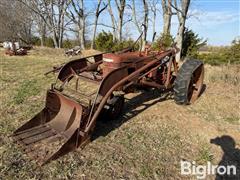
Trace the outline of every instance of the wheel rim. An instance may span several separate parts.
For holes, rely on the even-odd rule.
[[[199,96],[201,92],[203,84],[204,72],[204,66],[202,65],[198,67],[193,73],[191,79],[189,83],[188,94],[188,99],[190,103],[193,103]]]

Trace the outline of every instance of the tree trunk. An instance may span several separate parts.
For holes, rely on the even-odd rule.
[[[57,38],[58,40],[56,33],[54,29],[53,36],[54,47],[57,48],[59,47],[58,42]]]
[[[140,35],[142,33],[141,26],[137,19],[136,9],[135,4],[135,0],[132,0],[132,14],[133,22],[135,25]],[[143,44],[143,35],[141,38],[141,46],[139,50],[142,50]]]
[[[114,16],[111,5],[111,1],[109,0],[108,1],[108,11],[111,18],[111,20],[113,31],[113,41],[116,41],[117,37],[116,29],[116,25]]]
[[[145,25],[144,29],[143,38],[142,50],[146,49],[145,48],[146,43],[147,45],[147,38],[148,24],[148,5],[146,0],[143,0],[144,8],[144,27]]]
[[[85,20],[84,7],[83,0],[80,0],[80,7],[81,9],[79,13],[80,13],[79,22],[80,22],[79,31],[80,45],[81,49],[83,49],[84,51],[85,47]]]
[[[154,42],[156,33],[155,26],[156,28],[156,10],[157,12],[156,7],[153,12],[153,27],[152,32],[153,30],[152,42]]]
[[[121,13],[119,13],[118,27],[118,37],[117,37],[120,42],[122,41],[122,33],[123,19],[123,14]]]
[[[102,0],[98,0],[98,2],[95,14],[95,20],[94,25],[93,36],[91,44],[91,49],[94,49],[95,44],[95,40],[97,27],[99,15],[106,9],[108,5],[105,5],[101,10],[100,8]]]
[[[122,40],[122,32],[123,24],[124,12],[126,4],[126,0],[119,0],[119,1],[119,5],[117,0],[116,0],[115,0],[118,11],[118,36],[117,36],[119,41],[121,42]]]
[[[152,39],[154,42],[154,35],[156,32],[155,28],[156,20],[156,13],[154,13],[153,20],[153,35]]]
[[[79,40],[81,49],[83,49],[84,51],[85,47],[85,38],[84,33],[85,35],[84,28],[80,28],[79,31]]]
[[[79,35],[79,40],[81,49],[83,49],[84,51],[85,47],[85,20],[83,16],[81,18],[80,16],[79,29],[79,33],[78,31]]]
[[[170,34],[171,24],[171,17],[173,16],[167,13],[166,13],[164,14],[163,15],[163,34],[166,35]]]
[[[40,37],[40,43],[41,47],[44,47],[44,40],[42,34]]]
[[[179,22],[178,32],[176,37],[175,41],[177,44],[178,49],[179,47],[179,51],[176,55],[176,60],[177,62],[180,61],[181,57],[182,46],[183,38],[185,28],[186,18],[187,20],[187,15],[190,3],[190,0],[181,0],[181,7],[180,9],[177,5],[177,0],[174,0],[174,5],[177,12],[177,14]]]
[[[91,49],[94,49],[95,47],[95,40],[97,27],[98,19],[98,17],[95,18],[93,33],[93,36],[91,44]]]
[[[141,29],[138,22],[136,12],[135,4],[135,0],[132,0],[132,10],[133,22],[137,28],[138,32],[141,33]]]
[[[172,0],[162,0],[162,4],[163,16],[163,35],[169,35],[171,30],[171,24],[172,12],[172,8],[171,6]]]
[[[183,20],[182,19],[179,25],[177,34],[176,38],[175,42],[176,40],[176,44],[177,46],[180,50],[176,55],[176,60],[178,63],[181,59],[181,53],[182,49],[183,37],[185,26],[185,21]]]
[[[43,21],[40,28],[40,33],[41,47],[45,46],[46,34],[46,25]]]
[[[77,0],[79,1],[71,0],[71,7],[68,8],[69,12],[69,13],[67,12],[66,14],[71,20],[75,25],[77,28],[77,37],[79,41],[79,46],[82,48],[80,49],[85,49],[85,20],[86,16],[84,10],[84,4],[83,0]]]
[[[59,33],[59,48],[62,48],[63,43],[63,39],[64,27],[65,13],[66,12],[62,12],[60,19],[60,23],[59,26],[60,26]]]
[[[41,47],[44,47],[45,45],[45,41],[46,37],[44,33],[42,33],[40,37],[41,45]]]

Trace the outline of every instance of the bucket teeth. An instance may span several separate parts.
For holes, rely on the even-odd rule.
[[[45,107],[42,111],[29,121],[17,130],[12,136],[13,141],[22,146],[24,152],[28,154],[32,159],[36,160],[39,164],[43,164],[54,158],[55,158],[76,147],[79,134],[78,127],[79,129],[82,116],[82,106],[75,102],[56,92],[48,92],[47,97],[46,103],[47,105],[51,104],[51,107]],[[51,117],[43,110],[47,108],[52,109],[55,107],[59,107],[58,112],[50,119],[47,118]],[[51,101],[51,103],[48,102]]]

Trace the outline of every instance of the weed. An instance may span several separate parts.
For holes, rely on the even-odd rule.
[[[198,154],[197,159],[196,161],[200,164],[207,164],[205,163],[209,161],[210,163],[213,159],[213,155],[210,150],[210,147],[207,145],[202,145],[200,149]]]
[[[224,120],[230,123],[235,124],[240,124],[240,117],[226,117]]]

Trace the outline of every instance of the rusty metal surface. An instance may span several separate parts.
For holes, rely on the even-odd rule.
[[[123,94],[136,85],[140,85],[160,89],[168,89],[172,88],[173,73],[177,76],[178,68],[175,58],[176,49],[172,48],[163,52],[151,52],[148,47],[146,52],[131,52],[128,50],[116,53],[100,54],[71,61],[61,66],[57,79],[61,86],[57,83],[53,84],[52,89],[47,92],[46,104],[43,110],[28,122],[14,132],[13,139],[24,146],[27,153],[39,162],[46,163],[63,155],[77,147],[86,145],[90,139],[98,117],[102,111],[107,106],[109,102],[115,102],[114,99],[119,99],[115,97],[115,92],[121,93],[123,99]],[[196,69],[193,81],[197,90],[192,90],[192,99],[197,98],[202,84],[203,77],[203,73],[202,69]],[[121,108],[125,100],[120,99],[122,105],[116,106],[115,110],[109,114],[119,114]],[[95,84],[95,88],[85,89],[85,83]],[[87,102],[83,102],[83,99],[87,99]],[[94,59],[90,62],[88,58]],[[42,153],[37,153],[39,151]]]
[[[22,56],[27,55],[27,50],[22,48],[21,49],[15,50],[11,50],[9,49],[5,51],[5,54],[11,56]]]
[[[77,139],[73,136],[80,126],[82,115],[83,110],[81,105],[65,97],[56,91],[49,91],[47,97],[46,101],[50,103],[42,112],[40,112],[41,115],[34,118],[29,121],[35,123],[28,123],[24,125],[18,129],[13,133],[13,140],[23,146],[25,152],[26,152],[40,164],[42,164],[52,159],[55,154],[64,153],[61,149],[71,138],[75,138],[72,140],[75,144],[75,146],[72,146],[72,149],[76,148],[78,144]],[[52,113],[57,113],[52,119],[47,120],[47,116]],[[51,108],[56,108],[54,107],[59,107],[59,112],[51,112]],[[48,113],[43,113],[47,109]]]
[[[199,95],[201,92],[203,84],[204,74],[204,69],[203,65],[199,66],[194,72],[190,83],[189,98],[191,103],[193,103],[199,96]]]
[[[100,54],[93,55],[91,56],[87,56],[79,59],[78,57],[78,59],[74,59],[67,63],[64,63],[58,66],[53,66],[53,69],[48,71],[49,72],[44,73],[44,75],[48,75],[50,73],[55,73],[60,71],[60,70],[62,71],[61,75],[59,75],[60,80],[62,79],[64,82],[64,77],[68,77],[66,76],[70,73],[69,72],[68,68],[72,66],[73,68],[74,69],[80,67],[78,66],[82,67],[86,67],[84,65],[84,63],[88,64],[90,63],[95,64],[93,63],[99,64],[99,60],[100,62],[102,59],[102,57],[104,53],[100,53]],[[62,73],[64,73],[67,75],[62,75]],[[84,61],[83,63],[81,62]]]
[[[109,60],[113,60],[113,63],[120,63],[131,62],[135,62],[140,60],[144,58],[145,57],[147,57],[143,55],[138,52],[127,52],[122,54],[117,54],[111,53],[105,54],[104,53],[103,58],[107,60],[104,61]]]

